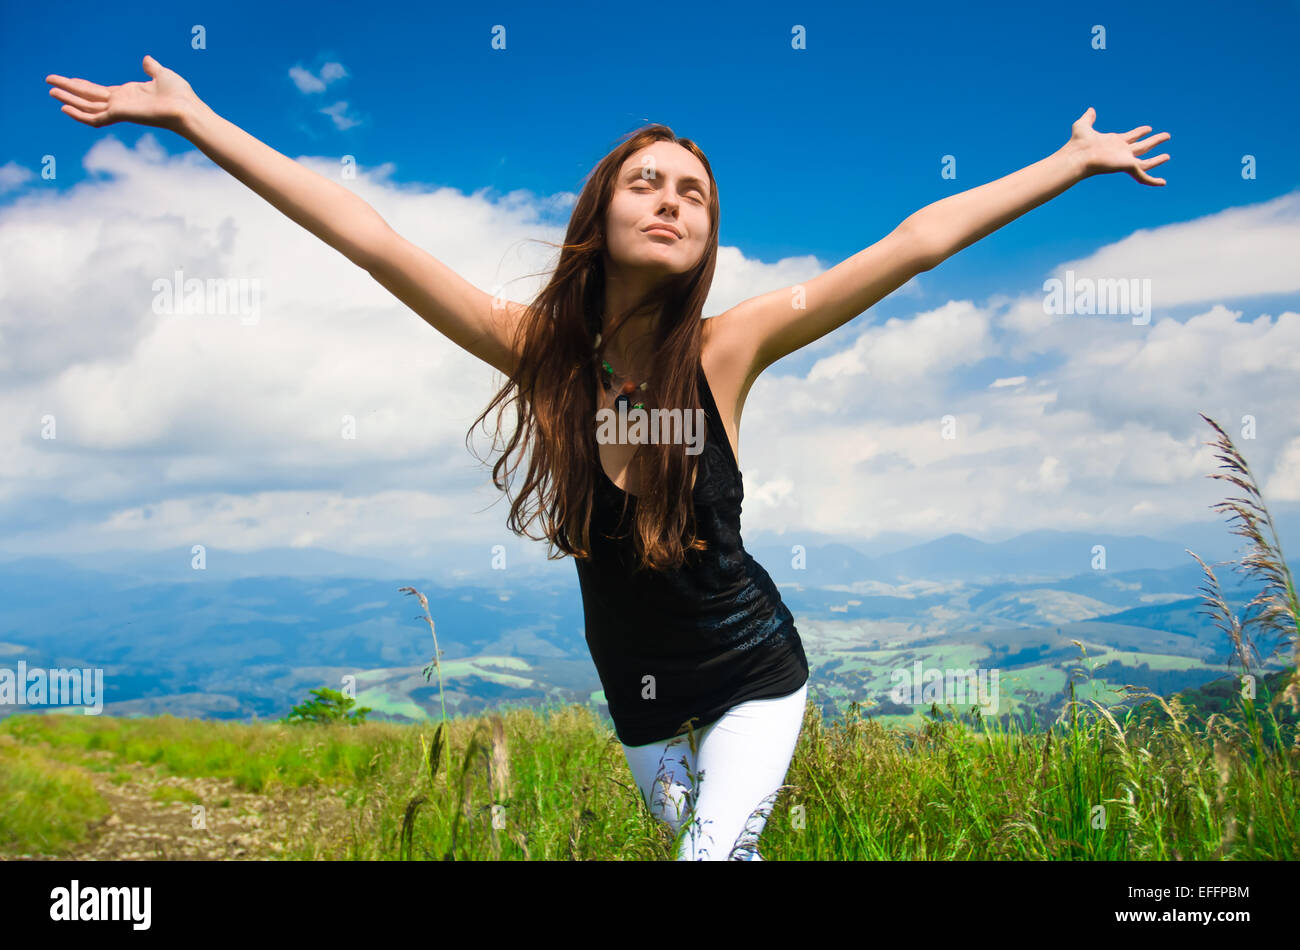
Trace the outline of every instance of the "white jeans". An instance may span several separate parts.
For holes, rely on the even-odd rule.
[[[696,732],[696,752],[693,756],[687,735],[641,746],[623,746],[628,764],[652,816],[667,823],[675,835],[684,820],[690,822],[677,856],[677,860],[762,860],[756,845],[788,769],[801,729],[808,687],[806,683],[786,697],[748,701],[733,707],[719,719]]]

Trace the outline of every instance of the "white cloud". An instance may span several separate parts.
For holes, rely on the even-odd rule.
[[[31,170],[13,161],[10,161],[0,167],[0,194],[16,189],[36,176]]]
[[[289,76],[300,91],[306,94],[318,93],[324,91],[328,84],[349,75],[344,67],[339,62],[327,62],[322,67],[318,76],[299,65],[292,66],[289,71]]]
[[[1062,280],[1072,271],[1075,280],[1148,281],[1156,313],[1187,306],[1208,306],[1265,295],[1300,292],[1300,189],[1257,204],[1230,208],[1189,221],[1140,230],[1081,259],[1061,263],[1048,276]],[[1044,292],[1040,288],[1014,302],[1000,322],[1003,327],[1054,344],[1056,331],[1066,324],[1097,322],[1098,317],[1051,315],[1043,313]],[[1053,334],[1041,333],[1051,327]]]
[[[344,67],[339,62],[326,62],[321,69],[320,77],[326,84],[337,79],[346,77],[348,74]]]
[[[330,116],[334,123],[336,128],[340,130],[345,130],[359,124],[360,120],[353,115],[348,115],[348,101],[339,101],[328,107],[318,110],[322,113]]]
[[[1300,435],[1290,439],[1279,453],[1275,465],[1260,488],[1266,503],[1270,504],[1275,501],[1300,501]],[[1242,443],[1234,438],[1240,450],[1244,453],[1250,452],[1251,442]],[[1234,434],[1228,429],[1230,435]]]
[[[299,66],[290,67],[289,73],[290,77],[301,92],[306,93],[313,93],[323,91],[327,85],[309,71]]]
[[[545,544],[516,538],[504,527],[508,502],[491,487],[489,471],[464,448],[465,432],[496,391],[499,375],[436,332],[361,271],[195,151],[169,158],[148,133],[129,149],[109,133],[86,155],[86,167],[104,175],[0,210],[0,550],[50,552],[203,543],[227,549],[313,544],[364,554],[416,557],[449,571],[488,560],[499,542],[518,558],[544,560]],[[1146,328],[1109,318],[1008,319],[1042,302],[1032,286],[1023,297],[982,304],[957,299],[905,319],[839,330],[818,341],[803,375],[769,369],[748,393],[741,433],[746,533],[817,531],[867,538],[884,531],[1006,533],[1045,527],[1135,532],[1206,516],[1222,485],[1203,477],[1217,468],[1198,409],[1235,428],[1243,414],[1256,417],[1259,438],[1240,442],[1271,503],[1300,501],[1300,421],[1293,410],[1300,359],[1300,313],[1258,314],[1213,300],[1183,323],[1156,312]],[[499,199],[391,183],[392,166],[360,170],[347,184],[405,236],[483,290],[527,301],[545,277],[509,278],[545,270],[564,226],[545,219],[572,206],[572,195],[538,196],[519,190]],[[152,284],[181,268],[186,277],[257,280],[261,320],[248,326],[235,315],[188,317],[154,314]],[[806,280],[829,265],[807,256],[765,264],[724,246],[705,313],[713,315],[750,296]],[[1239,209],[1237,243],[1254,243],[1258,258],[1280,253],[1295,204],[1275,203],[1275,214]],[[1213,285],[1215,246],[1207,243],[1200,258],[1184,257],[1202,284]],[[339,181],[337,159],[303,158],[304,165]],[[491,437],[476,429],[473,447],[487,456]],[[944,438],[948,415],[956,419],[956,438]],[[356,439],[344,438],[347,416],[355,420]]]
[[[949,371],[959,366],[976,362],[994,352],[989,337],[989,317],[967,301],[952,301],[939,308],[918,314],[907,320],[891,318],[882,326],[868,328],[859,335],[852,345],[818,361],[808,375],[809,382],[845,381],[854,386],[861,386],[864,381],[856,377],[869,376],[872,386],[900,384]]]
[[[1033,477],[1017,479],[1016,486],[1018,491],[1023,492],[1053,494],[1059,494],[1069,483],[1069,477],[1062,465],[1061,460],[1053,456],[1045,456]]]
[[[1300,314],[1289,310],[1275,315],[1224,305],[1249,291],[1232,271],[1249,258],[1249,272],[1270,290],[1300,290],[1300,272],[1293,264],[1300,241],[1300,201],[1293,196],[1148,231],[1116,244],[1134,256],[1126,273],[1109,250],[1067,266],[1094,276],[1195,273],[1194,283],[1158,294],[1150,325],[1134,326],[1128,317],[1045,315],[1040,287],[981,306],[964,301],[864,329],[852,340],[831,333],[839,347],[815,362],[804,377],[770,371],[750,391],[743,415],[742,469],[796,485],[779,503],[747,494],[746,523],[787,532],[804,529],[869,537],[881,531],[958,531],[985,536],[1045,527],[1141,531],[1210,516],[1208,505],[1224,497],[1221,484],[1205,479],[1218,465],[1207,445],[1213,434],[1196,413],[1202,410],[1235,433],[1245,415],[1255,416],[1259,438],[1236,442],[1265,483],[1266,498],[1277,503],[1300,501],[1300,417],[1294,412],[1300,367]],[[1204,299],[1202,311],[1180,321],[1167,317],[1165,299],[1185,306]],[[1234,252],[1221,257],[1216,234],[1231,227]],[[1167,230],[1172,232],[1170,260],[1155,267]],[[942,438],[942,418],[956,419],[956,439]],[[978,373],[985,359],[997,372]]]

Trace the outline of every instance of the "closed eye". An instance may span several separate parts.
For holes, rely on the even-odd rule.
[[[653,191],[654,189],[649,186],[641,185],[637,185],[639,186],[634,186],[634,190],[638,190]],[[697,204],[703,205],[705,203],[702,199],[698,198],[693,199]]]

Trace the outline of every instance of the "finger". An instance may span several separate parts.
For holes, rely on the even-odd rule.
[[[1143,169],[1147,169],[1163,163],[1172,157],[1167,153],[1143,160],[1139,162],[1139,167]]]
[[[80,111],[92,114],[102,111],[106,108],[106,103],[87,100],[56,87],[50,89],[50,95],[55,98],[76,108]]]
[[[1149,126],[1141,126],[1133,129],[1123,135],[1124,140],[1131,143],[1153,129]]]
[[[1162,178],[1154,178],[1146,174],[1144,169],[1139,167],[1132,170],[1133,176],[1142,183],[1153,185],[1163,185],[1167,182]]]
[[[64,105],[61,110],[75,119],[93,127],[97,127],[101,124],[104,113],[99,113],[91,114],[83,112],[70,105]]]
[[[46,77],[46,82],[56,87],[61,88],[87,99],[95,101],[105,101],[108,97],[108,89],[103,86],[80,79],[74,79],[52,74]]]
[[[1163,132],[1133,144],[1133,154],[1138,155],[1149,150],[1155,146],[1167,140],[1171,137],[1170,133]]]

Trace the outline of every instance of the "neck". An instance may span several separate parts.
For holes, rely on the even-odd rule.
[[[607,272],[605,299],[605,311],[602,315],[601,324],[602,341],[606,352],[618,373],[625,376],[635,376],[638,382],[645,378],[652,354],[659,317],[659,306],[646,305],[624,321],[614,337],[610,335],[616,319],[654,288],[645,279],[633,280]]]

